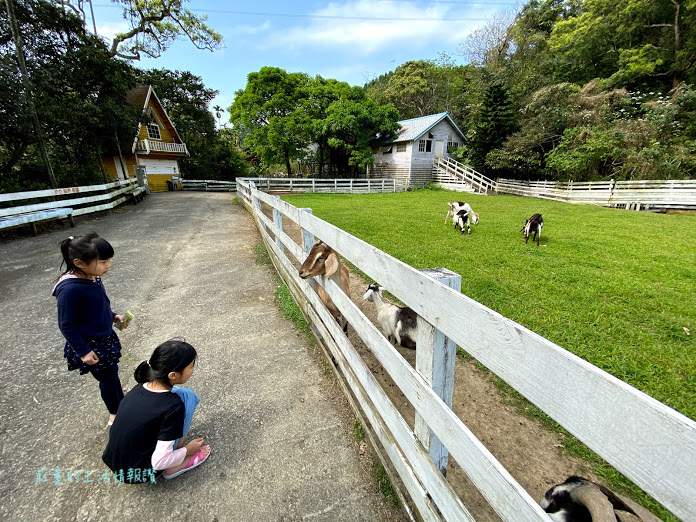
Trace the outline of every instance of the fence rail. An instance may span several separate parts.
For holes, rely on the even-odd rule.
[[[497,192],[496,182],[491,179],[484,176],[470,167],[464,165],[449,157],[441,157],[434,160],[433,179],[437,182],[445,184],[457,184],[469,186],[477,193],[487,194]]]
[[[696,209],[696,180],[652,180],[581,182],[523,181],[499,179],[497,183],[498,192],[503,193],[575,203],[586,203],[604,206],[640,210],[677,209]]]
[[[242,180],[254,182],[259,189],[277,194],[290,193],[341,193],[356,194],[394,192],[400,192],[406,190],[406,184],[397,180],[387,178],[371,179],[324,179],[302,178],[238,178]],[[182,179],[182,190],[233,191],[237,191],[237,183],[228,181],[204,180],[194,180]]]
[[[147,182],[145,178],[140,181],[136,178],[126,179],[105,184],[0,194],[0,212],[1,228],[7,228],[31,223],[35,234],[34,222],[60,217],[61,211],[69,212],[71,223],[73,217],[90,213],[112,209],[129,199],[136,201],[147,192]]]
[[[256,188],[250,180],[238,180],[238,195],[255,218],[276,266],[297,300],[326,343],[405,486],[420,516],[426,520],[472,520],[471,515],[431,459],[421,440],[390,401],[346,336],[319,300],[311,283],[300,279],[288,254],[301,264],[315,236],[335,248],[345,258],[418,313],[420,318],[473,356],[683,520],[696,520],[696,423],[645,394],[521,326],[328,223]],[[549,520],[546,514],[432,389],[428,381],[409,364],[331,279],[316,278],[418,413],[503,521]],[[281,230],[283,217],[298,224],[306,237],[303,249]],[[274,219],[268,219],[261,210],[263,204],[273,209]]]

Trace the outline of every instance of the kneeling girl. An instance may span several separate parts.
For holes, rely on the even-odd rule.
[[[157,347],[148,362],[143,361],[135,371],[134,376],[138,384],[124,398],[119,407],[117,416],[111,429],[109,441],[102,458],[119,480],[129,483],[138,483],[152,481],[163,472],[164,479],[171,479],[196,467],[206,460],[210,452],[210,446],[204,444],[204,438],[197,438],[184,445],[183,438],[189,430],[194,410],[201,399],[192,391],[175,385],[186,383],[193,373],[197,354],[192,345],[180,340],[169,340]]]

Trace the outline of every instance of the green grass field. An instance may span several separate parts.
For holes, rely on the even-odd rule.
[[[696,231],[696,215],[645,213],[510,196],[481,196],[434,190],[422,190],[408,193],[357,195],[300,195],[283,198],[297,207],[311,207],[314,214],[418,269],[444,267],[462,275],[462,293],[548,339],[690,417],[696,419]],[[443,224],[448,201],[467,200],[480,215],[480,223],[472,228],[471,235],[462,235]],[[542,212],[545,223],[539,249],[531,241],[526,245],[520,231],[525,219],[535,212]]]

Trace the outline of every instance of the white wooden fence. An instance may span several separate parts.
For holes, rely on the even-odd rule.
[[[464,349],[675,514],[685,520],[696,520],[696,423],[672,409],[547,340],[336,227],[257,188],[248,180],[238,180],[238,194],[257,222],[276,267],[314,328],[323,338],[409,494],[422,520],[474,520],[432,460],[417,431],[411,430],[331,315],[319,300],[311,282],[300,279],[291,258],[301,264],[316,237],[331,245],[345,258],[419,314],[419,325],[424,321]],[[548,516],[460,420],[432,388],[427,379],[412,367],[332,280],[320,277],[319,282],[415,409],[417,413],[504,521],[549,520]],[[283,219],[290,219],[303,229],[304,245],[300,246],[282,231]],[[273,209],[274,220],[267,218],[261,210],[263,204]],[[419,333],[419,351],[423,340]]]
[[[639,210],[674,209],[696,209],[696,180],[653,180],[581,182],[527,181],[499,179],[497,183],[497,192],[562,201],[573,203],[587,203],[604,206]]]
[[[257,187],[267,192],[280,193],[349,193],[353,194],[368,193],[399,192],[406,189],[405,183],[392,179],[323,179],[301,178],[239,178],[248,181],[253,181]],[[182,190],[224,191],[237,191],[237,182],[208,180],[194,180],[182,179]]]
[[[121,180],[105,184],[0,194],[0,228],[8,228],[30,223],[36,235],[35,222],[68,217],[73,225],[72,217],[90,213],[112,209],[129,199],[136,201],[147,192],[147,181],[143,177],[140,181],[136,178]]]

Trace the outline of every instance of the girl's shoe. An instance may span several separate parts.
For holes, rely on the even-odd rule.
[[[170,475],[163,474],[164,478],[168,480],[176,477],[188,471],[197,467],[207,460],[210,454],[210,452],[206,455],[203,451],[199,451],[198,453],[190,457],[189,461],[186,467]]]

